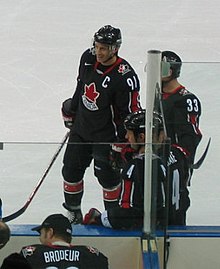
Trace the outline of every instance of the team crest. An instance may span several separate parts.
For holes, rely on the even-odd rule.
[[[184,96],[188,94],[190,94],[190,93],[187,89],[183,88],[182,88],[179,93]]]
[[[84,95],[82,97],[83,104],[84,104],[86,108],[92,111],[98,110],[98,105],[97,107],[96,101],[100,94],[96,89],[95,83],[91,83],[90,85],[85,85],[84,88]]]
[[[35,250],[36,250],[36,247],[32,246],[28,246],[26,247],[22,250],[22,251],[25,257],[33,255]]]
[[[129,72],[130,70],[131,72],[131,70],[128,64],[120,64],[118,71],[120,73],[123,75]]]

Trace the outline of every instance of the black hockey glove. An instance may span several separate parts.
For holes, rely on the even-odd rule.
[[[73,126],[74,121],[75,117],[75,113],[71,110],[71,103],[72,99],[70,98],[69,98],[62,103],[62,107],[61,109],[62,115],[64,122],[65,127],[71,129]]]
[[[121,171],[125,165],[132,157],[135,151],[129,146],[131,145],[120,143],[116,143],[118,144],[112,144],[112,147],[110,151],[110,155],[109,160],[110,158],[110,164],[114,170],[118,170]]]

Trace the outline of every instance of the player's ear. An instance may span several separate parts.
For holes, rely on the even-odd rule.
[[[51,238],[55,235],[54,230],[53,228],[49,228],[47,231],[47,235],[50,239]]]
[[[112,53],[116,54],[118,52],[119,48],[116,46],[112,46]]]
[[[173,72],[174,71],[170,68],[169,76],[172,76]]]
[[[145,134],[144,133],[140,133],[139,136],[140,142],[145,142]]]

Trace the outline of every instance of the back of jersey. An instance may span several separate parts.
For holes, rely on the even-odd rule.
[[[92,247],[84,246],[75,246],[69,245],[71,246],[49,245],[43,245],[38,244],[34,245],[27,246],[22,248],[21,253],[28,261],[31,265],[33,269],[84,269],[88,268],[93,269],[108,269],[108,260],[106,256],[101,253],[96,249]]]

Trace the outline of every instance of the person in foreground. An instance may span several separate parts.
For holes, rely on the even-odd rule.
[[[139,110],[141,106],[139,93],[140,87],[139,79],[135,71],[129,63],[118,55],[122,42],[122,38],[120,29],[109,25],[105,25],[98,30],[94,35],[92,48],[87,49],[81,56],[77,81],[77,86],[72,98],[65,100],[62,105],[62,113],[64,121],[66,127],[70,129],[70,137],[64,154],[62,172],[63,179],[64,201],[63,205],[67,211],[68,217],[73,224],[77,224],[82,223],[82,217],[81,204],[84,192],[84,176],[86,170],[94,159],[94,174],[102,188],[103,192],[103,200],[105,209],[113,207],[117,204],[117,201],[120,190],[120,175],[109,163],[109,158],[111,147],[111,143],[116,143],[124,141],[125,131],[123,126],[123,122],[126,116],[130,113]]]
[[[83,223],[86,225],[91,224],[102,225],[106,227],[117,229],[133,229],[142,227],[143,223],[144,207],[144,179],[145,151],[145,110],[141,110],[128,115],[125,120],[124,123],[126,131],[126,138],[135,151],[134,155],[125,165],[122,171],[122,184],[121,191],[118,202],[118,206],[107,210],[101,213],[95,208],[91,208],[84,218]],[[152,160],[152,173],[153,187],[154,185],[152,196],[153,197],[152,204],[153,204],[152,213],[153,223],[158,226],[162,224],[164,217],[164,194],[165,168],[159,156],[153,153]],[[153,134],[158,137],[159,128],[157,127],[161,126],[161,119],[155,114],[153,118]]]
[[[74,268],[87,269],[108,269],[108,259],[105,255],[100,252],[95,248],[89,246],[79,245],[71,245],[72,233],[72,227],[67,217],[61,214],[52,214],[45,219],[40,226],[32,228],[33,231],[37,231],[40,235],[40,240],[41,244],[37,244],[25,246],[21,249],[21,255],[26,258],[29,263],[33,269],[59,268],[60,269]]]

